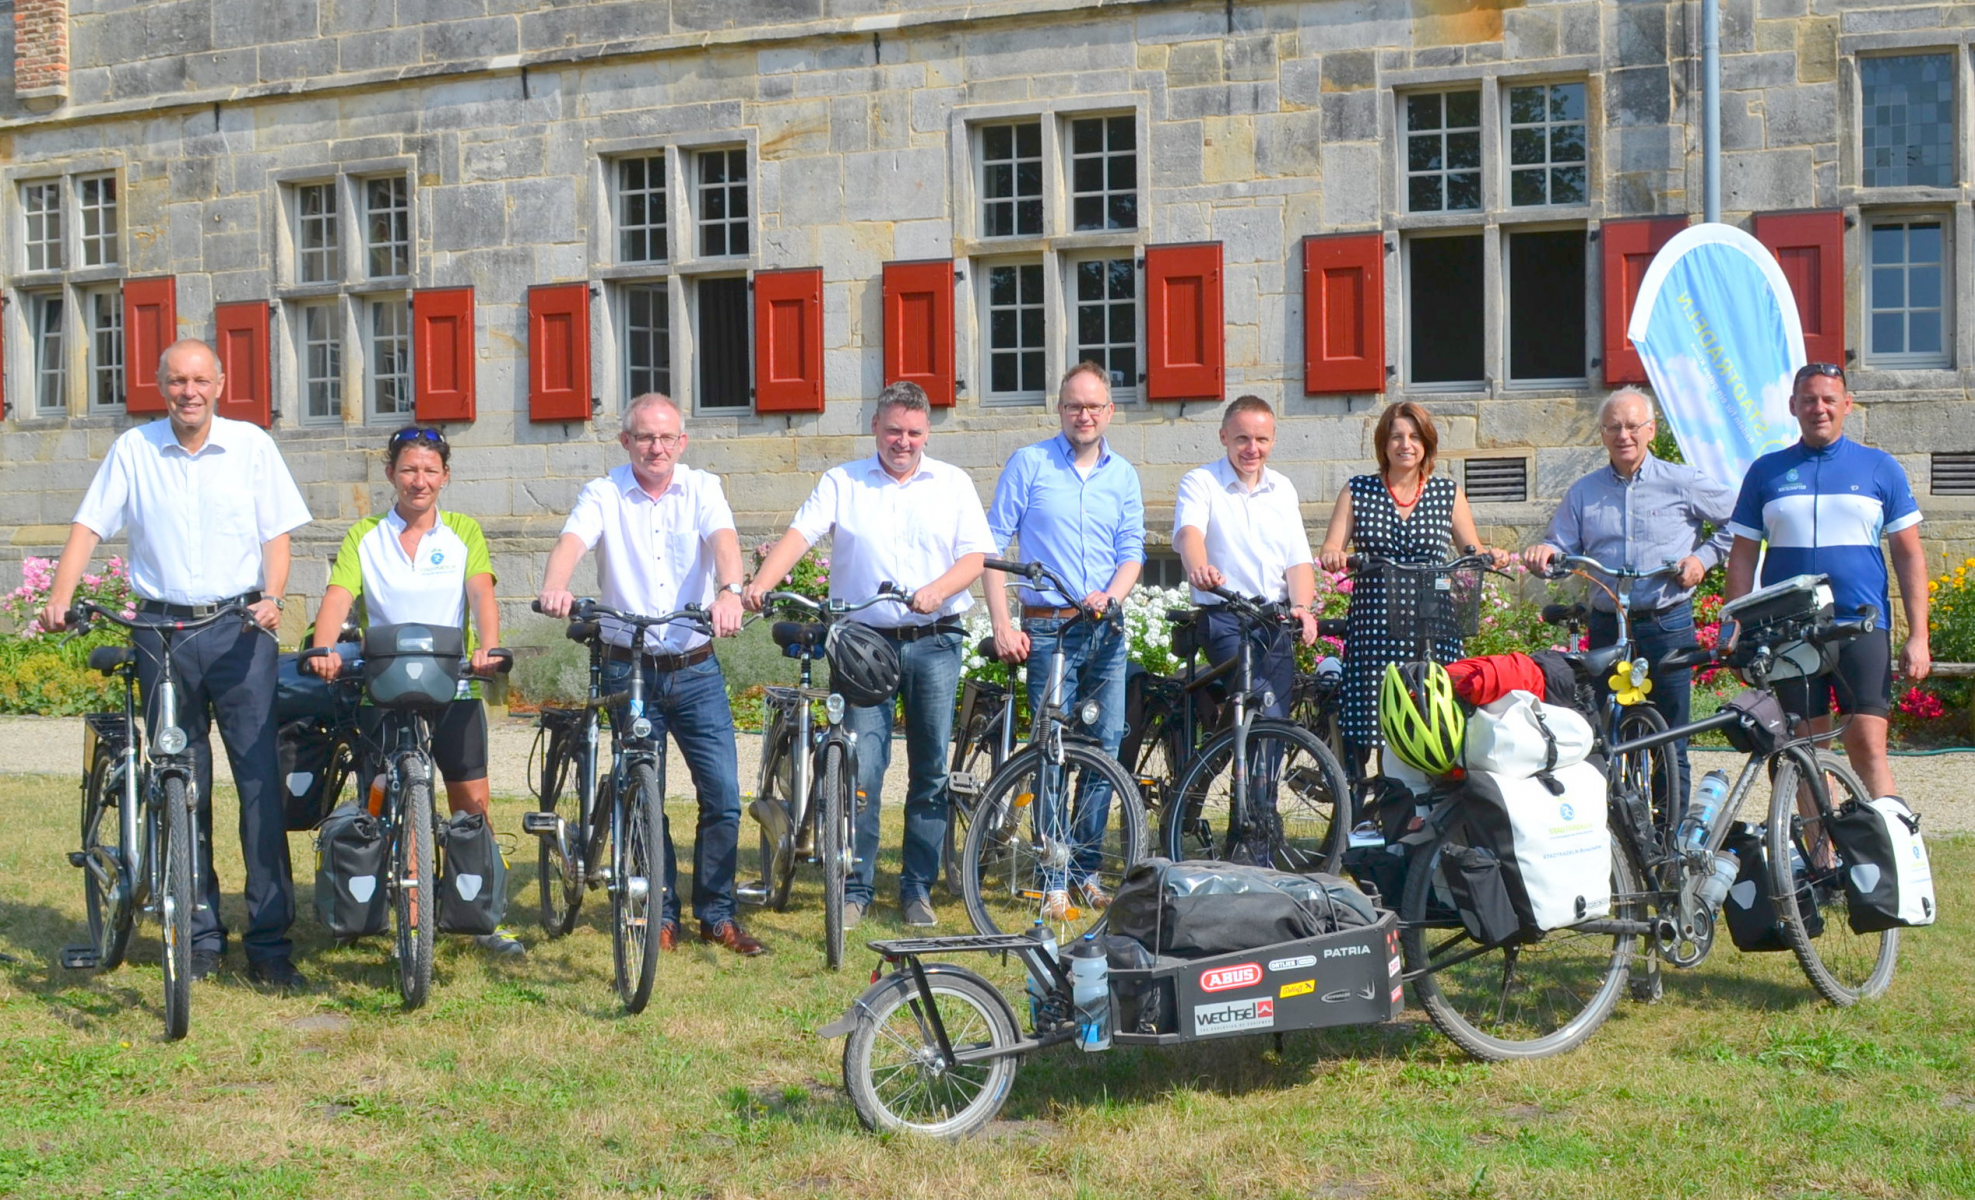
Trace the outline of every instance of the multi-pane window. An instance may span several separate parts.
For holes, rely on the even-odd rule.
[[[410,306],[402,297],[368,299],[366,386],[372,415],[383,417],[411,414],[414,410],[411,363]]]
[[[983,205],[983,235],[989,237],[1040,236],[1043,232],[1041,123],[1032,122],[990,125],[980,128],[981,193]]]
[[[1133,257],[1082,260],[1073,264],[1074,298],[1075,361],[1092,361],[1106,368],[1113,392],[1136,387],[1138,379],[1137,274]]]
[[[1586,375],[1586,235],[1582,229],[1508,233],[1506,252],[1508,303],[1506,309],[1509,378],[1514,381],[1551,382],[1580,380]]]
[[[296,330],[297,356],[300,365],[304,417],[314,420],[338,419],[342,413],[342,340],[338,326],[338,304],[331,302],[300,306]]]
[[[297,279],[304,283],[340,281],[342,274],[338,223],[337,188],[334,182],[298,186],[294,192],[296,219]]]
[[[1580,204],[1587,200],[1587,141],[1585,107],[1585,85],[1581,82],[1510,87],[1508,118],[1510,204],[1517,206]]]
[[[77,205],[83,266],[90,267],[116,264],[119,260],[119,221],[116,178],[106,175],[83,178],[77,181]]]
[[[1948,362],[1945,322],[1945,260],[1942,222],[1938,217],[1904,220],[1873,220],[1867,242],[1869,331],[1868,356],[1875,364],[1893,366],[1946,366]]]
[[[990,397],[1039,396],[1046,390],[1044,341],[1045,337],[1044,275],[1041,263],[994,265],[987,270],[987,285],[989,393]]]
[[[698,220],[701,256],[745,255],[750,251],[747,151],[743,148],[701,152],[698,156]]]
[[[23,242],[27,271],[58,270],[65,266],[63,234],[61,185],[59,181],[24,183],[20,191],[24,218]]]
[[[123,305],[120,288],[100,288],[86,293],[90,328],[89,371],[89,407],[99,410],[115,408],[123,405],[125,397],[124,375]]]
[[[1408,382],[1418,385],[1479,385],[1484,379],[1485,252],[1482,234],[1437,237],[1414,237],[1407,241],[1407,294],[1410,341]]]
[[[658,262],[668,258],[665,156],[657,154],[618,160],[618,259],[623,262]],[[745,209],[745,192],[743,187],[743,213]]]
[[[403,176],[385,176],[363,180],[365,207],[365,244],[367,251],[367,275],[373,278],[409,275],[411,258],[409,181]]]
[[[36,411],[46,414],[59,413],[67,410],[67,383],[65,333],[65,304],[62,292],[33,293],[28,301],[32,336]]]
[[[625,396],[627,400],[649,392],[671,394],[671,364],[669,294],[665,282],[631,284],[623,289]]]
[[[1897,186],[1952,186],[1955,168],[1953,58],[1946,54],[1913,55],[1859,58],[1858,67],[1862,106],[1863,185],[1870,187]]]
[[[1414,212],[1469,211],[1481,209],[1481,171],[1480,91],[1474,90],[1408,95],[1405,99],[1408,210]]]
[[[1138,225],[1136,122],[1132,115],[1077,119],[1070,122],[1071,157],[1070,182],[1073,227],[1079,231],[1136,229]],[[1040,190],[1039,157],[1036,166],[1036,192]]]

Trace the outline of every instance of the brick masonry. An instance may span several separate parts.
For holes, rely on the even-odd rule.
[[[867,401],[880,384],[880,268],[888,260],[953,256],[971,279],[978,257],[964,130],[972,117],[1100,111],[1138,114],[1145,227],[1132,245],[1213,240],[1223,244],[1228,394],[1256,391],[1285,410],[1276,464],[1295,479],[1317,533],[1344,478],[1369,467],[1378,397],[1305,397],[1298,241],[1311,233],[1444,227],[1448,218],[1405,214],[1396,89],[1583,78],[1591,106],[1591,201],[1552,216],[1574,225],[1699,208],[1698,10],[1662,0],[1476,5],[1455,0],[1256,2],[1005,0],[963,5],[906,0],[782,0],[743,7],[704,0],[281,0],[92,0],[13,0],[16,88],[0,94],[0,166],[11,181],[93,170],[120,173],[124,275],[176,275],[180,334],[208,336],[215,302],[298,297],[277,265],[291,244],[280,196],[284,183],[387,163],[413,176],[414,285],[476,288],[479,419],[459,428],[450,503],[487,523],[505,596],[525,598],[576,488],[621,457],[611,439],[621,392],[613,318],[598,304],[593,361],[605,413],[592,423],[532,425],[526,418],[526,288],[540,282],[613,280],[604,157],[640,149],[743,143],[751,149],[754,246],[743,268],[822,267],[827,406],[820,415],[696,415],[690,462],[722,473],[749,538],[779,530],[822,468],[866,451]],[[1723,55],[1727,220],[1782,209],[1918,202],[1947,213],[1964,265],[1975,242],[1966,188],[1882,197],[1857,188],[1854,56],[1898,46],[1955,49],[1962,79],[1968,70],[1962,9],[1856,0],[1724,0]],[[1531,501],[1479,506],[1491,537],[1516,544],[1534,535],[1571,479],[1600,460],[1590,417],[1604,388],[1593,386],[1411,394],[1436,411],[1446,456],[1524,457],[1530,462]],[[11,416],[0,427],[0,559],[51,551],[121,416],[25,414],[27,327],[16,302],[4,314]],[[342,528],[386,499],[378,448],[389,422],[300,423],[295,354],[276,315],[276,434],[319,520],[302,537],[292,591],[318,593]],[[1861,372],[1857,433],[1903,458],[1923,495],[1931,548],[1960,556],[1975,540],[1969,501],[1925,496],[1928,451],[1970,448],[1969,369]],[[1178,476],[1217,453],[1214,405],[1127,405],[1112,427],[1115,446],[1143,469],[1154,537],[1162,541]],[[972,469],[985,498],[1008,452],[1054,426],[1039,407],[993,407],[968,391],[936,417],[931,452]],[[69,53],[65,102],[43,114],[24,99],[59,39],[35,41],[56,11]],[[965,284],[959,296],[960,375],[980,380],[977,303]],[[1968,269],[1957,270],[1956,362],[1975,359],[1975,299]],[[1387,257],[1387,354],[1405,376],[1398,256]],[[1496,231],[1528,215],[1500,208],[1466,224]],[[1847,244],[1856,345],[1859,246]],[[1500,295],[1500,255],[1490,249],[1489,284]],[[691,342],[678,314],[675,287],[674,348]],[[1079,243],[1023,244],[1056,256]],[[18,190],[0,208],[18,223]],[[21,262],[6,265],[17,301]]]

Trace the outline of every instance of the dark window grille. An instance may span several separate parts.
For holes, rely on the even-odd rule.
[[[1963,452],[1938,452],[1931,455],[1931,493],[1938,495],[1975,495],[1975,453]]]
[[[1467,459],[1464,465],[1464,486],[1470,502],[1522,502],[1528,499],[1527,474],[1528,464],[1525,458]]]

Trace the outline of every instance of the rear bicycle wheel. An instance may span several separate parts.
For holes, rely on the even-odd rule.
[[[949,893],[963,896],[961,857],[964,851],[967,830],[980,799],[1000,760],[999,702],[991,704],[982,700],[966,715],[956,742],[949,770],[949,794],[951,799],[943,845],[944,876]]]
[[[1482,1061],[1542,1058],[1575,1049],[1604,1022],[1626,987],[1636,935],[1558,928],[1533,941],[1483,947],[1468,935],[1439,875],[1439,857],[1446,844],[1460,844],[1463,828],[1457,823],[1414,855],[1400,909],[1402,950],[1407,974],[1424,971],[1412,980],[1413,996],[1442,1034]],[[1628,854],[1615,842],[1612,849],[1612,920],[1644,920],[1643,884]]]
[[[1852,931],[1843,873],[1849,867],[1828,834],[1829,824],[1848,800],[1865,803],[1873,798],[1849,766],[1831,752],[1799,749],[1786,753],[1776,765],[1766,838],[1772,902],[1789,944],[1812,985],[1828,1002],[1842,1007],[1879,996],[1889,987],[1897,963],[1898,929],[1861,934]]]
[[[562,849],[565,840],[580,845],[585,833],[573,823],[566,828],[562,839],[546,836],[538,837],[538,896],[540,920],[546,936],[556,939],[572,931],[580,908],[583,892],[582,865],[565,856]],[[576,760],[574,739],[559,731],[550,735],[538,785],[539,811],[554,812],[572,773],[577,773],[579,790],[581,766]]]
[[[1351,826],[1353,801],[1345,772],[1334,755],[1308,731],[1284,720],[1264,719],[1253,722],[1247,736],[1248,790],[1242,810],[1246,817],[1240,828],[1234,827],[1235,798],[1234,763],[1235,730],[1228,730],[1211,739],[1189,765],[1162,814],[1162,833],[1165,855],[1175,860],[1209,859],[1258,865],[1294,872],[1339,871]]]
[[[785,911],[789,905],[796,868],[795,845],[798,831],[793,826],[794,756],[797,752],[794,726],[778,719],[776,731],[768,741],[768,758],[763,774],[760,796],[752,803],[763,805],[763,810],[754,813],[757,826],[757,846],[755,867],[764,890],[761,903],[774,911]],[[770,823],[760,820],[764,811],[772,821],[779,819],[783,827],[780,831],[771,831]]]
[[[160,893],[157,904],[162,928],[165,1037],[169,1040],[180,1040],[188,1033],[191,998],[192,915],[195,907],[193,862],[196,833],[184,780],[174,775],[164,779],[161,798]]]
[[[393,838],[393,913],[398,982],[404,1007],[409,1010],[420,1008],[429,996],[438,918],[434,819],[429,760],[408,767],[402,802],[398,810],[399,823]]]
[[[97,955],[96,971],[114,971],[125,960],[136,915],[123,881],[131,857],[122,843],[121,817],[123,802],[120,779],[112,780],[119,758],[99,744],[84,785],[81,822],[81,852],[85,856],[83,875],[90,942]],[[99,872],[108,878],[107,887]]]
[[[627,1013],[640,1014],[649,1002],[659,950],[664,894],[661,853],[663,830],[662,790],[654,766],[641,762],[633,765],[624,802],[623,843],[617,848],[612,893],[615,986]]]
[[[980,1129],[1000,1111],[1012,1087],[1018,1064],[1012,1055],[946,1066],[942,1061],[930,1011],[910,974],[893,974],[867,1003],[862,1019],[848,1037],[844,1053],[844,1082],[860,1121],[872,1131],[905,1131],[933,1137],[958,1138]],[[1019,1037],[1002,996],[978,976],[955,967],[929,963],[926,969],[933,1008],[956,1055],[1008,1047]]]
[[[1649,799],[1654,828],[1660,848],[1672,845],[1678,823],[1684,815],[1687,798],[1675,796],[1677,769],[1673,748],[1670,744],[1614,756],[1610,777],[1615,788],[1622,788]],[[1616,736],[1621,744],[1664,732],[1669,727],[1663,715],[1649,703],[1625,707],[1616,725]]]
[[[1097,925],[1129,868],[1143,855],[1146,844],[1145,815],[1132,779],[1117,762],[1093,745],[1066,743],[1060,764],[1051,762],[1042,747],[1032,745],[1010,757],[992,779],[979,804],[962,853],[964,902],[970,920],[978,933],[1025,932],[1042,918],[1064,945]],[[1051,891],[1064,892],[1068,901],[1060,911],[1049,911]]]
[[[822,861],[824,884],[825,957],[827,969],[838,970],[842,966],[845,936],[844,914],[845,896],[852,847],[850,806],[854,798],[848,763],[842,742],[830,741],[825,743],[819,772],[818,833],[818,852]]]

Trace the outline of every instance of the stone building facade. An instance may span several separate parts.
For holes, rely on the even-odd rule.
[[[0,424],[0,518],[7,559],[54,549],[106,444],[156,397],[144,377],[169,336],[223,337],[240,413],[269,421],[318,518],[299,545],[293,591],[318,593],[342,528],[386,499],[378,447],[414,411],[446,418],[456,449],[449,504],[486,522],[506,595],[525,598],[576,489],[620,457],[611,434],[630,393],[662,386],[691,412],[691,462],[721,472],[746,532],[774,533],[827,466],[867,451],[868,401],[891,374],[923,378],[954,401],[937,413],[931,452],[973,470],[985,497],[1009,451],[1053,427],[1043,397],[1067,365],[1096,356],[1112,369],[1121,405],[1111,438],[1143,470],[1154,540],[1162,542],[1178,476],[1216,454],[1216,400],[1254,391],[1284,411],[1275,463],[1295,479],[1317,533],[1344,478],[1368,465],[1371,418],[1394,398],[1423,400],[1438,417],[1443,457],[1474,493],[1481,522],[1503,540],[1529,536],[1575,476],[1600,460],[1591,414],[1623,361],[1625,273],[1700,207],[1699,4],[1657,0],[985,0],[280,0],[0,0],[15,76],[0,92],[6,417]],[[1874,0],[1723,0],[1724,215],[1774,244],[1799,287],[1814,350],[1848,358],[1863,405],[1856,433],[1900,456],[1922,496],[1931,548],[1964,552],[1975,481],[1975,240],[1969,44],[1975,6]]]

